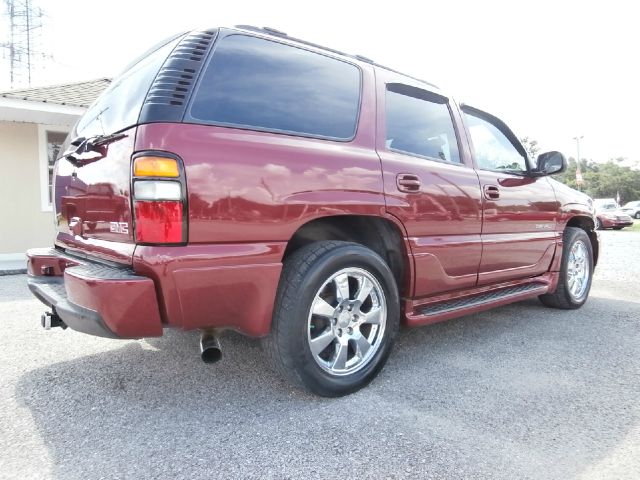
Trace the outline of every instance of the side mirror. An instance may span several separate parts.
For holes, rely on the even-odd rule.
[[[540,154],[537,159],[537,166],[534,172],[534,176],[545,176],[563,172],[566,168],[567,164],[565,157],[562,153],[555,151],[551,151]]]

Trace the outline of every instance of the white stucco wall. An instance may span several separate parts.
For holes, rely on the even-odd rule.
[[[38,124],[0,121],[0,256],[21,253],[30,248],[35,247],[52,246],[54,237],[53,211],[43,211],[41,199],[41,181]]]

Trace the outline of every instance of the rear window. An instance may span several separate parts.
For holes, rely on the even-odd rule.
[[[360,71],[355,65],[295,47],[244,35],[231,35],[220,40],[205,71],[192,105],[190,113],[192,120],[216,124],[342,140],[349,140],[355,135],[360,99]]]
[[[114,79],[108,87],[89,108],[76,126],[76,136],[90,137],[96,135],[111,134],[125,129],[137,123],[141,108],[148,91],[160,68],[168,56],[184,34],[172,37],[161,42],[129,65],[121,75]]]

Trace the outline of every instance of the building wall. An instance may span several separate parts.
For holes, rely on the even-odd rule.
[[[49,246],[53,244],[54,234],[53,211],[43,211],[41,200],[41,179],[39,149],[39,134],[38,125],[32,123],[0,122],[0,203],[2,210],[0,217],[0,255],[22,253],[29,248]]]

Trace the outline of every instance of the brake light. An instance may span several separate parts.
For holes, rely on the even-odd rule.
[[[179,244],[187,241],[187,218],[185,214],[186,200],[185,181],[178,159],[155,155],[142,155],[133,159],[133,183],[132,188],[133,196],[135,227],[135,238],[136,242],[148,244]]]
[[[182,207],[182,202],[178,201],[135,201],[135,212],[136,226],[135,230],[137,242],[146,243],[181,243],[183,240],[182,227],[183,222]]]

